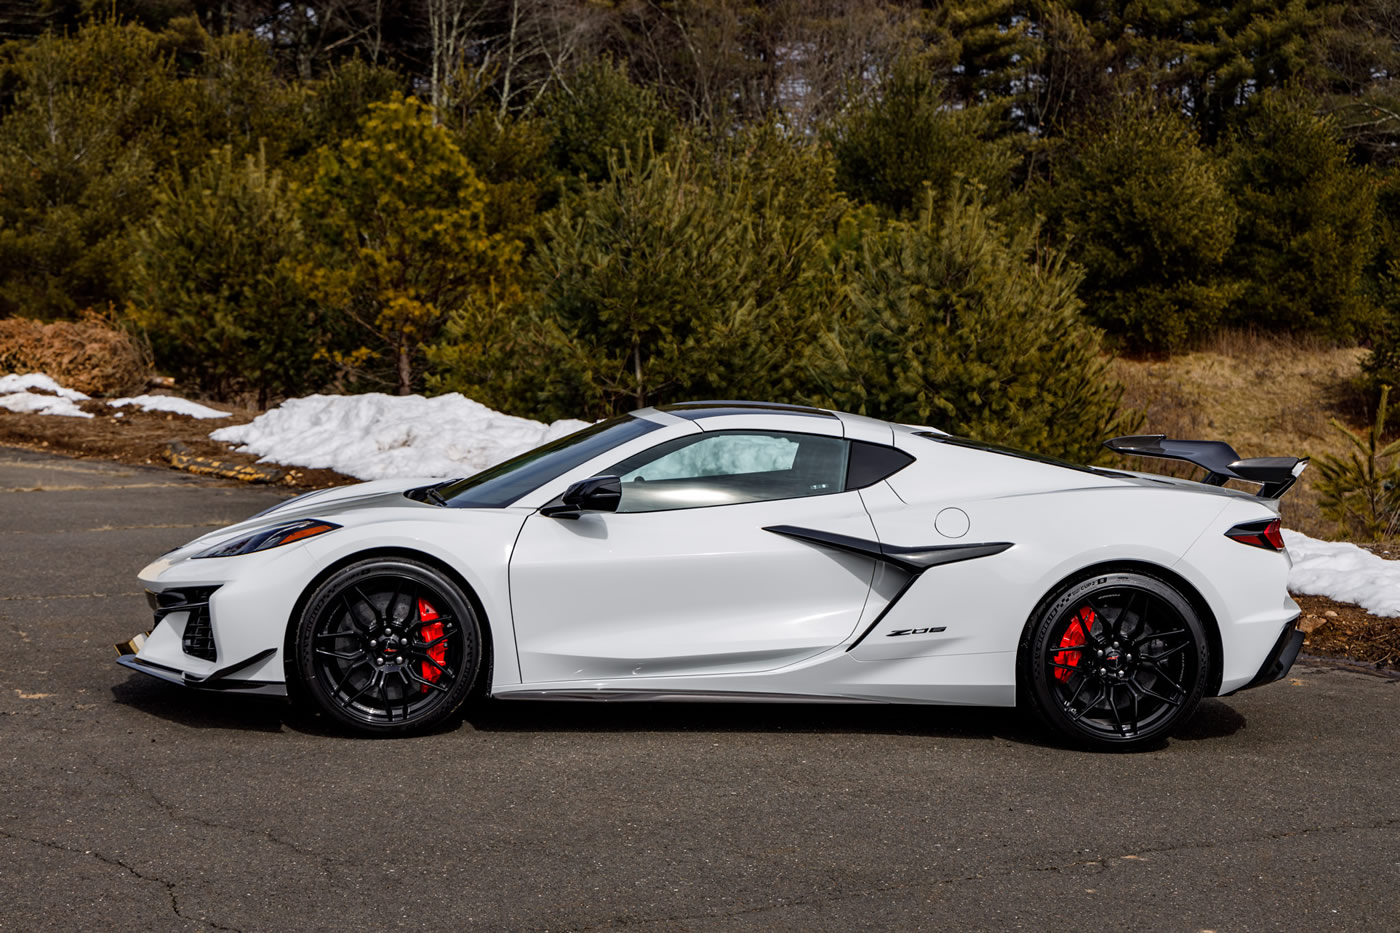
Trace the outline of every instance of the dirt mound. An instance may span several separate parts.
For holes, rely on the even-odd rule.
[[[21,317],[0,319],[0,372],[43,372],[66,386],[91,395],[118,396],[137,392],[145,386],[150,374],[149,360],[129,333],[113,326],[99,315],[89,314],[79,321],[46,323]]]

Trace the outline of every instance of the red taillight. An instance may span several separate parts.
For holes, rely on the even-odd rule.
[[[1236,525],[1226,532],[1227,537],[1245,544],[1273,551],[1282,551],[1285,547],[1281,532],[1281,521],[1277,519],[1247,522]]]

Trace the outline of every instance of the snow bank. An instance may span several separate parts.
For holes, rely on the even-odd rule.
[[[116,399],[108,403],[114,407],[136,406],[143,411],[154,411],[176,413],[199,419],[214,419],[230,417],[230,413],[216,410],[183,398],[172,396],[140,395],[140,396]]]
[[[92,414],[82,411],[72,400],[63,397],[27,392],[18,392],[0,396],[0,407],[15,412],[86,418],[93,418]]]
[[[82,411],[75,403],[90,398],[86,394],[63,387],[45,374],[39,373],[9,374],[0,377],[0,407],[15,412],[86,418],[92,418],[91,414]],[[37,389],[42,391],[32,393],[31,389]]]
[[[72,401],[87,400],[89,396],[81,392],[63,387],[44,373],[29,373],[27,374],[11,374],[0,376],[0,395],[25,392],[31,389],[39,389]]]
[[[1297,532],[1285,529],[1283,536],[1293,564],[1288,583],[1290,591],[1301,594],[1325,596],[1338,601],[1357,604],[1376,616],[1400,617],[1400,561],[1387,560],[1349,543],[1319,541]]]
[[[364,480],[400,477],[469,475],[542,443],[573,432],[587,425],[585,421],[563,420],[548,424],[502,414],[456,393],[433,397],[373,394],[350,396],[315,395],[286,401],[247,424],[218,429],[209,436],[216,440],[240,444],[239,451],[260,455],[262,461],[309,468],[327,468]]]
[[[78,408],[75,402],[90,399],[88,395],[65,387],[44,373],[12,374],[0,376],[0,407],[19,412],[89,418],[94,416]],[[118,408],[134,406],[143,411],[170,412],[200,419],[208,419],[229,417],[229,413],[216,410],[180,397],[170,396],[142,395],[112,400],[107,404]]]

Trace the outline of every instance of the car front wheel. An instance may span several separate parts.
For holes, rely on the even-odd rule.
[[[366,559],[338,570],[318,586],[306,602],[295,632],[295,654],[301,690],[328,717],[361,733],[384,736],[420,732],[442,723],[462,707],[481,667],[481,636],[476,613],[459,587],[434,567],[408,559]]]

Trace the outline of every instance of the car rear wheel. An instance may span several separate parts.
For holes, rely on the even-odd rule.
[[[476,615],[461,588],[433,567],[411,559],[368,559],[344,567],[325,580],[308,599],[297,625],[295,648],[301,690],[328,717],[359,732],[376,735],[399,735],[422,731],[441,723],[462,708],[481,666],[481,635]]]
[[[1192,715],[1202,698],[1210,663],[1210,646],[1201,621],[1188,600],[1168,582],[1144,573],[1107,573],[1071,584],[1046,600],[1028,626],[1021,647],[1021,683],[1042,720],[1078,745],[1111,749],[1133,749],[1157,742]]]

